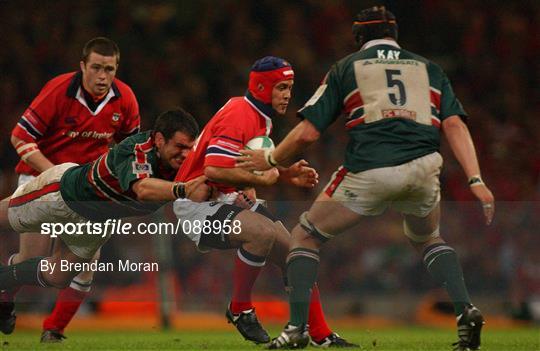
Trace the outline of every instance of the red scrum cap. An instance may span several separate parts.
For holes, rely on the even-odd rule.
[[[281,81],[294,79],[294,72],[291,65],[286,61],[280,58],[271,56],[267,56],[256,61],[253,65],[250,72],[248,90],[256,99],[266,104],[270,104],[272,99],[272,90],[275,85]]]

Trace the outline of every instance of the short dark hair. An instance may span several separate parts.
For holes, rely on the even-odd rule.
[[[108,38],[102,37],[97,37],[90,40],[84,45],[82,53],[82,61],[86,63],[90,54],[93,52],[105,56],[116,56],[116,63],[118,64],[120,60],[120,51],[116,43]]]
[[[389,11],[383,6],[375,6],[361,11],[356,17],[353,23],[352,30],[355,39],[359,46],[361,46],[367,42],[374,39],[378,39],[386,37],[390,37],[397,41],[398,35],[398,28],[396,18],[393,13]]]
[[[154,124],[154,132],[160,132],[168,141],[177,132],[182,132],[194,139],[199,135],[199,127],[196,121],[190,113],[181,108],[175,109],[164,112],[158,116]]]

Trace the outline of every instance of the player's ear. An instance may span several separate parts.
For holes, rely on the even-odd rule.
[[[166,141],[164,135],[160,132],[155,132],[154,137],[154,144],[158,147],[162,147],[165,143]]]
[[[85,62],[81,60],[80,63],[80,67],[81,71],[83,71],[84,73],[85,69]]]

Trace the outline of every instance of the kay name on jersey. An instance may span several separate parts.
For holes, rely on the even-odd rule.
[[[400,51],[396,50],[377,50],[377,58],[381,59],[394,60],[399,60]]]

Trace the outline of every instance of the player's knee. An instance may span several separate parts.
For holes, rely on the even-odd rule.
[[[273,225],[268,225],[260,224],[258,232],[260,233],[256,236],[257,240],[256,238],[257,243],[260,248],[268,249],[269,250],[273,245],[276,239],[277,233],[277,228]]]
[[[299,219],[299,225],[308,236],[303,239],[307,239],[310,238],[318,240],[320,243],[324,243],[333,237],[333,235],[329,233],[323,231],[316,227],[307,217],[308,212],[304,212]],[[297,240],[301,238],[295,238]]]
[[[424,233],[420,233],[413,231],[407,223],[407,221],[403,221],[404,234],[408,237],[409,240],[415,244],[424,244],[432,240],[435,240],[440,237],[440,232],[438,225],[433,231]]]

